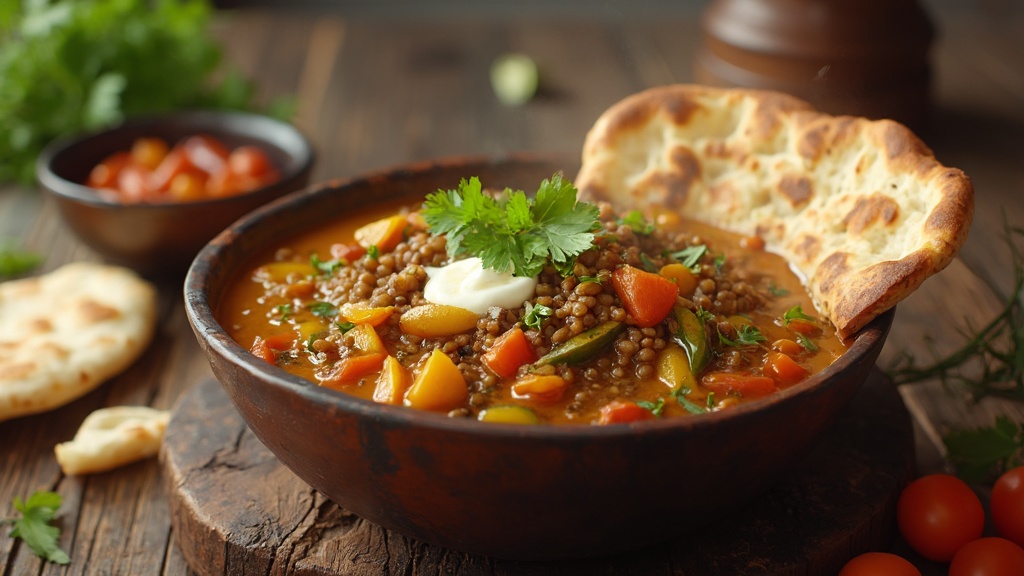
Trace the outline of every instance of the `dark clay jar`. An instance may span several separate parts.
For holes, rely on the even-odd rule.
[[[780,90],[805,99],[824,112],[895,119],[918,129],[926,123],[929,107],[930,70],[928,58],[934,32],[930,19],[916,0],[712,0],[702,14],[702,37],[695,64],[695,77],[698,82],[709,85]]]

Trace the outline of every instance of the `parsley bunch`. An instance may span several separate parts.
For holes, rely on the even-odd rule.
[[[210,81],[221,59],[221,49],[208,32],[211,10],[209,0],[7,0],[0,7],[0,181],[33,181],[35,159],[42,147],[56,136],[104,127],[132,115],[165,111],[184,107],[249,108],[254,87],[238,74],[227,73],[217,85]]]
[[[556,173],[551,179],[542,181],[534,197],[529,199],[523,191],[507,189],[497,198],[484,194],[479,178],[463,179],[457,190],[439,191],[426,197],[422,214],[434,235],[446,235],[447,252],[450,258],[466,255],[479,257],[485,267],[501,272],[511,269],[514,275],[530,277],[537,275],[549,261],[560,270],[570,270],[577,256],[593,245],[594,233],[600,226],[598,207],[576,200],[577,189]]]

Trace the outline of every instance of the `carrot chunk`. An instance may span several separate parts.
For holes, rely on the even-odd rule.
[[[611,279],[613,288],[628,312],[639,327],[652,327],[664,319],[675,304],[679,293],[679,288],[673,280],[626,265],[614,271]]]
[[[414,408],[437,411],[448,411],[463,406],[469,397],[468,387],[462,373],[450,358],[436,347],[424,363],[416,377],[414,383],[405,396],[405,404]]]
[[[746,398],[758,398],[771,394],[779,389],[774,379],[767,376],[758,376],[725,372],[713,372],[703,376],[702,383],[707,389],[718,394],[736,393]]]
[[[625,423],[648,420],[655,418],[654,414],[650,411],[633,402],[619,401],[615,400],[600,409],[600,415],[598,419],[598,424],[604,425],[611,424]]]
[[[768,353],[766,357],[763,369],[764,373],[773,377],[778,381],[784,384],[793,384],[806,378],[809,372],[806,368],[798,363],[785,353],[774,351]]]
[[[534,348],[526,338],[521,328],[516,326],[497,338],[491,348],[482,355],[482,362],[495,374],[504,378],[514,375],[520,366],[534,362],[537,358]]]

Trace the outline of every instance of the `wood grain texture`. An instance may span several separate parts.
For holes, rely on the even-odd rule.
[[[626,95],[657,84],[690,80],[699,26],[694,16],[632,14],[629,19],[574,17],[461,18],[456,14],[394,20],[362,12],[356,18],[327,12],[283,12],[247,9],[220,13],[215,31],[225,44],[226,60],[259,82],[261,100],[295,94],[299,123],[320,152],[312,181],[348,176],[394,164],[465,152],[496,154],[521,150],[578,153],[586,131],[604,108]],[[1024,10],[1017,1],[984,2],[931,2],[940,33],[933,52],[935,114],[925,139],[943,163],[964,169],[973,179],[977,192],[976,221],[959,262],[924,284],[918,294],[901,304],[880,366],[906,351],[929,358],[928,335],[941,350],[955,346],[967,319],[978,325],[992,315],[1011,278],[1001,238],[1003,215],[1013,224],[1024,224],[1024,60]],[[115,471],[82,478],[63,478],[53,457],[53,445],[71,438],[86,413],[103,406],[134,402],[169,409],[188,389],[211,376],[182,311],[180,287],[162,287],[158,338],[137,364],[84,398],[51,413],[0,423],[0,517],[9,516],[11,498],[53,488],[66,498],[57,520],[63,529],[60,545],[72,555],[70,568],[44,564],[0,528],[0,576],[31,574],[116,574],[181,576],[189,572],[179,546],[174,544],[165,485],[155,461],[141,462]],[[932,382],[902,387],[901,391],[915,424],[918,473],[945,470],[940,435],[955,427],[988,425],[996,413],[1024,421],[1022,405],[1005,402],[966,403],[961,393]],[[41,273],[72,261],[97,259],[62,223],[53,205],[31,187],[0,184],[0,239],[46,255]],[[509,51],[526,51],[540,64],[543,81],[538,99],[521,108],[503,108],[491,94],[486,72],[494,56]],[[417,547],[400,539],[365,540],[360,550],[383,553],[378,572],[396,572],[417,552],[440,570],[516,574],[521,568]],[[670,551],[660,550],[620,571],[600,568],[598,573],[684,573]],[[946,567],[916,560],[926,576],[944,574]],[[315,518],[323,507],[310,500],[308,517]],[[350,557],[352,563],[370,561],[366,552]]]

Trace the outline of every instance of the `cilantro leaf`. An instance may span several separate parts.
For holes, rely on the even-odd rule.
[[[643,235],[648,235],[654,232],[655,226],[646,220],[642,212],[638,210],[633,210],[617,220],[619,224],[629,226],[635,233]]]
[[[703,244],[688,247],[682,250],[669,254],[669,256],[688,268],[695,273],[700,273],[700,260],[707,252],[707,246]]]
[[[665,402],[664,398],[659,397],[656,402],[642,400],[636,401],[637,405],[651,412],[655,416],[661,416],[664,408]]]
[[[983,427],[971,430],[963,429],[952,430],[943,437],[947,449],[949,458],[957,470],[958,475],[969,481],[982,481],[994,474],[1021,464],[1024,453],[1024,424],[1017,424],[1005,416],[999,416],[992,427]]]
[[[817,322],[817,319],[804,313],[801,306],[798,305],[791,308],[784,313],[783,318],[787,325],[794,320],[802,320],[812,322]]]
[[[742,324],[737,331],[737,337],[734,341],[728,338],[719,331],[719,338],[722,343],[728,346],[746,346],[755,345],[768,339],[761,333],[759,329],[752,325],[748,324]]]
[[[324,261],[319,258],[318,254],[313,253],[310,258],[310,265],[321,274],[326,275],[332,275],[340,268],[345,265],[342,261],[337,259],[333,259],[328,261]]]
[[[15,497],[13,501],[14,508],[21,513],[21,517],[13,519],[13,528],[9,535],[13,538],[21,538],[36,555],[50,562],[61,564],[70,564],[70,558],[57,544],[60,533],[60,528],[49,525],[62,501],[62,497],[58,493],[43,491],[35,491],[24,503],[20,497]]]
[[[330,317],[337,316],[339,312],[338,308],[329,302],[318,301],[310,304],[308,308],[313,315],[320,317]]]
[[[539,304],[533,304],[527,300],[525,314],[523,318],[522,323],[529,328],[540,330],[543,319],[554,315],[554,310],[547,306]]]
[[[536,276],[549,261],[560,270],[570,269],[575,257],[593,245],[594,231],[599,227],[597,206],[576,201],[576,188],[556,173],[551,179],[542,181],[532,201],[524,192],[506,189],[498,198],[485,194],[478,177],[461,180],[458,190],[439,191],[427,196],[421,213],[434,235],[446,235],[446,250],[451,259],[466,255],[479,257],[485,267],[501,272],[511,269],[516,276]]]

